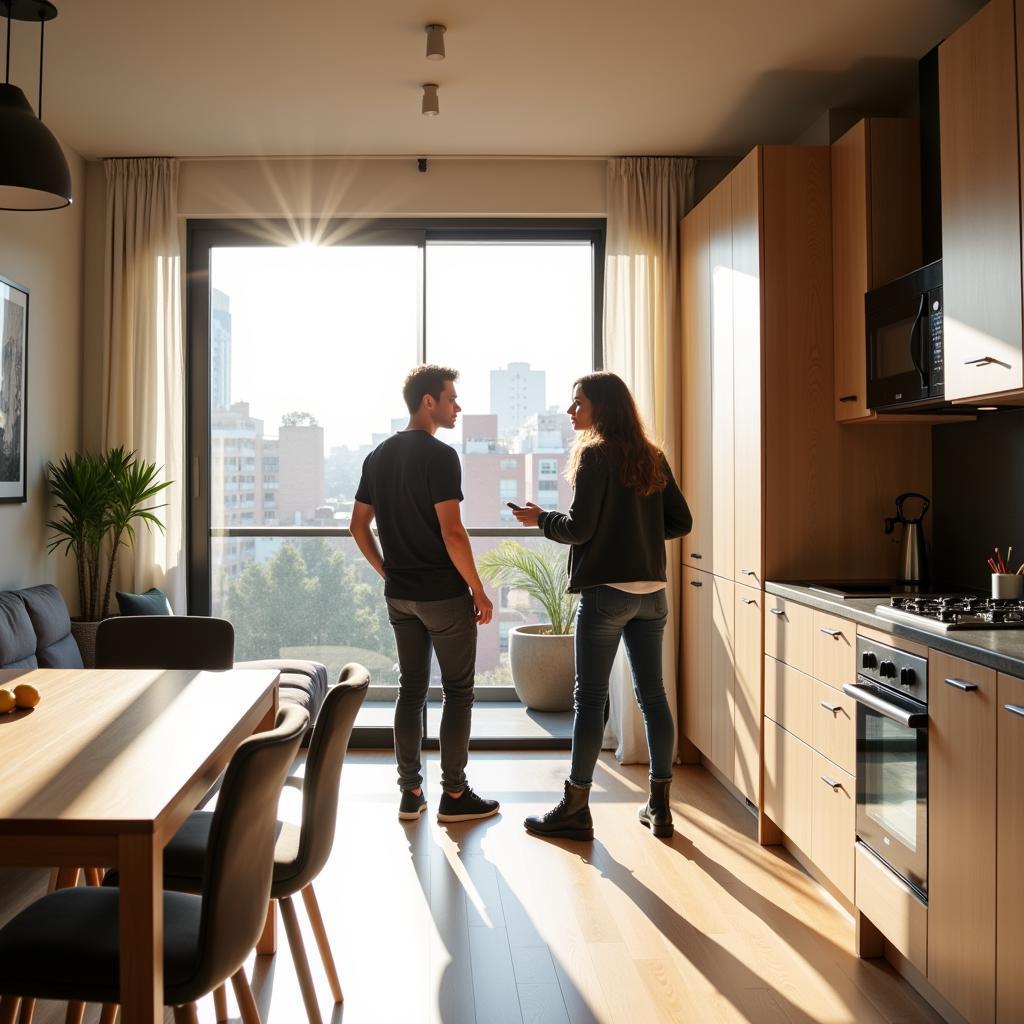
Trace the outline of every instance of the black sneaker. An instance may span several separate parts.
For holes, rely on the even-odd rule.
[[[460,797],[456,798],[446,793],[442,795],[438,811],[437,820],[443,822],[456,822],[488,817],[498,812],[499,808],[499,801],[482,798],[467,786]]]
[[[399,810],[399,820],[414,820],[419,818],[426,808],[427,802],[422,787],[418,796],[411,790],[403,790]]]

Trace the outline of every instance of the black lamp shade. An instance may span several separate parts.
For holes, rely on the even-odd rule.
[[[38,118],[21,89],[11,84],[0,84],[0,210],[46,210],[66,207],[72,202],[71,179],[69,168],[59,143],[43,122]]]

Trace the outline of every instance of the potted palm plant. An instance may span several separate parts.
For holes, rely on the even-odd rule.
[[[477,563],[481,577],[490,583],[523,591],[540,604],[547,618],[544,623],[514,627],[509,634],[509,658],[513,684],[517,695],[526,707],[541,711],[571,710],[575,674],[573,637],[572,633],[578,596],[567,592],[567,579],[564,553],[554,545],[546,544],[528,548],[512,540],[504,540],[498,547],[482,555]]]
[[[140,520],[149,527],[164,528],[155,510],[165,506],[150,504],[172,481],[158,481],[159,469],[154,463],[139,459],[136,451],[129,452],[122,446],[100,453],[75,453],[47,466],[47,478],[58,516],[46,524],[53,534],[48,544],[49,553],[60,549],[76,557],[80,616],[72,621],[72,630],[87,666],[93,663],[95,648],[95,633],[100,621],[108,615],[110,598],[118,556],[122,548],[131,549],[136,541],[135,523]]]

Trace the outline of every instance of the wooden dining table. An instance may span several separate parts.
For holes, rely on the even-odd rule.
[[[278,672],[271,669],[223,671],[0,669],[0,687],[31,683],[42,696],[37,707],[0,716],[0,867],[117,867],[120,873],[121,1005],[125,1022],[163,1021],[163,848],[221,774],[238,744],[253,732],[272,727],[276,716]]]

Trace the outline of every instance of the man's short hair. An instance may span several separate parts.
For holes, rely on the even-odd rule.
[[[402,393],[410,414],[414,415],[419,409],[424,396],[429,395],[438,401],[447,381],[456,381],[459,375],[457,370],[434,364],[426,364],[414,368],[407,376],[404,382]]]

